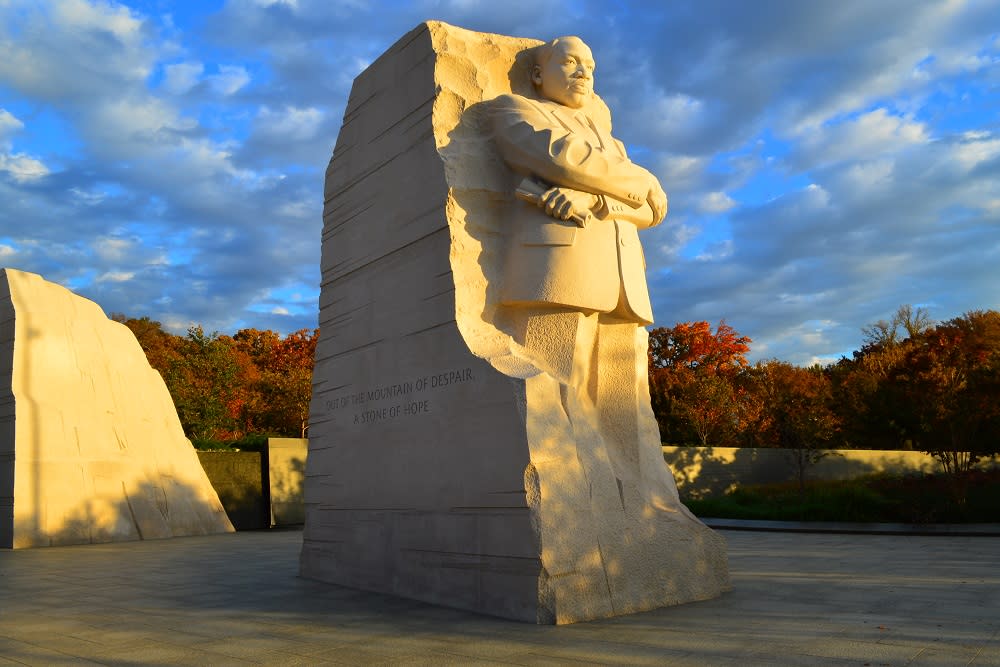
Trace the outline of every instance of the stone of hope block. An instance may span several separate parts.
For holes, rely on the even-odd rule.
[[[567,37],[545,47],[539,41],[478,33],[430,21],[403,37],[355,80],[325,181],[320,320],[305,488],[306,520],[300,572],[305,577],[534,623],[571,623],[711,598],[729,588],[725,541],[682,506],[662,453],[646,380],[646,324],[652,320],[637,232],[662,221],[667,200],[654,175],[629,160],[624,146],[611,136],[610,111],[592,90],[593,56],[582,41]]]

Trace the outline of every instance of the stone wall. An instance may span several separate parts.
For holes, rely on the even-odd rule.
[[[698,498],[722,494],[739,486],[797,481],[797,468],[787,450],[769,448],[688,447],[663,446],[664,458],[672,470],[680,492],[686,498]],[[941,465],[929,455],[922,452],[886,450],[829,450],[829,455],[807,470],[807,479],[831,480],[855,478],[870,474],[882,473],[894,475],[941,472]],[[980,462],[981,467],[1000,466],[1000,457],[995,456]]]
[[[198,456],[233,526],[238,530],[255,530],[268,528],[270,524],[270,512],[266,500],[261,452],[207,451],[199,451]]]
[[[309,440],[297,438],[269,438],[264,452],[200,451],[198,456],[236,530],[253,530],[273,527],[301,525],[304,521],[304,474]]]
[[[272,526],[287,526],[304,524],[305,515],[303,490],[308,447],[308,440],[299,438],[269,438],[266,452],[268,477],[267,484],[270,502],[270,522]]]

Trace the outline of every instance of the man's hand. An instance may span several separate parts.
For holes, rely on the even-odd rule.
[[[585,227],[593,208],[598,204],[598,197],[593,194],[567,188],[554,187],[547,190],[538,201],[538,206],[544,209],[549,216],[563,220],[574,219],[578,226]]]
[[[658,181],[652,176],[652,182],[646,200],[650,207],[654,216],[653,225],[660,223],[665,217],[667,212],[668,204],[667,196],[660,186]]]

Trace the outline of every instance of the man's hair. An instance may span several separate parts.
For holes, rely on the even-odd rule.
[[[536,48],[534,65],[544,67],[551,58],[556,46],[565,40],[574,39],[583,42],[582,39],[576,36],[562,36],[554,39],[549,42],[540,45]]]
[[[544,67],[551,58],[555,48],[565,37],[558,37],[550,41],[538,46],[536,51],[535,66]]]

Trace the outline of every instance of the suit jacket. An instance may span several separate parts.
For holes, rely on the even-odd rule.
[[[600,195],[601,205],[585,228],[548,216],[540,207],[524,202],[515,203],[501,302],[510,305],[550,304],[611,313],[624,299],[625,310],[637,323],[648,324],[653,320],[645,276],[645,263],[636,228],[655,225],[652,211],[646,203],[650,173],[628,160],[623,144],[579,111],[548,101],[531,100],[517,95],[503,95],[493,101],[490,114],[494,140],[504,161],[517,175],[534,177],[546,183]]]

